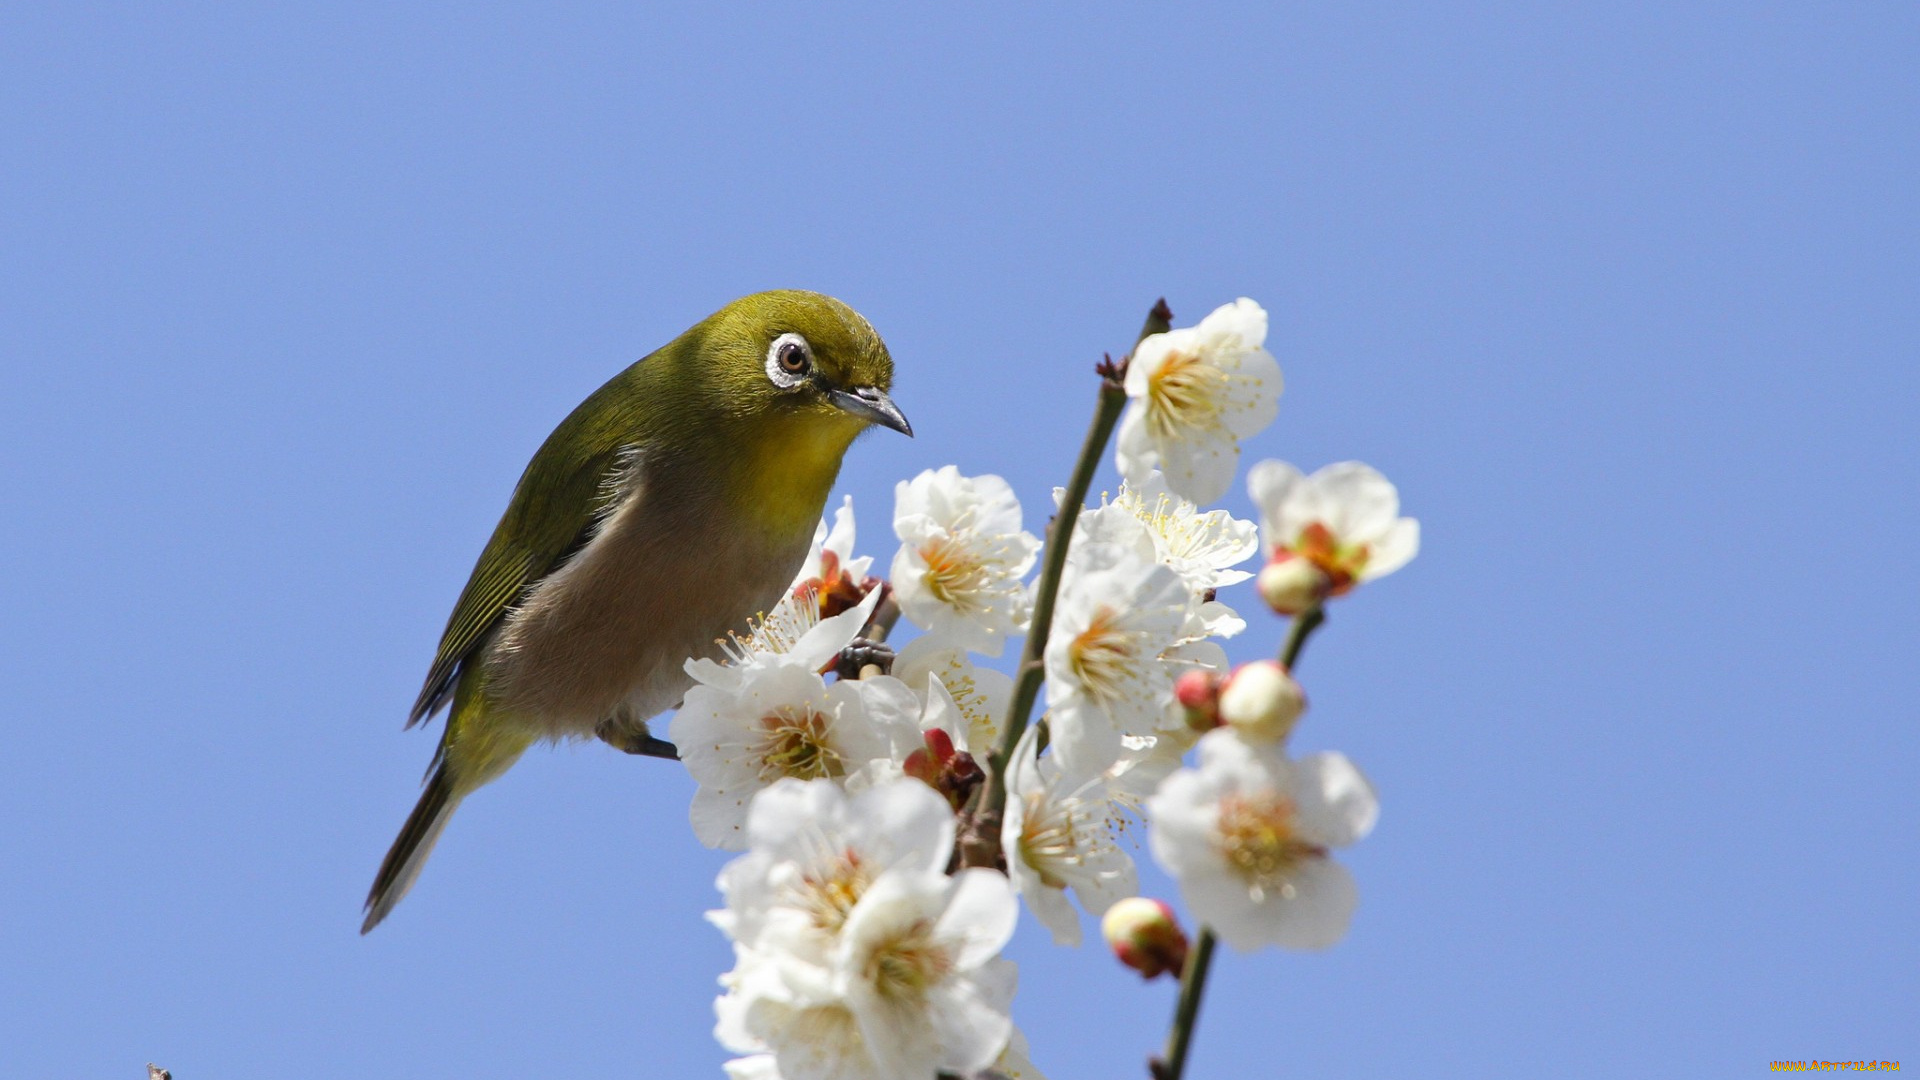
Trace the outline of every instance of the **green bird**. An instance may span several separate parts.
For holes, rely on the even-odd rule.
[[[773,291],[737,299],[613,378],[569,414],[534,454],[451,614],[408,728],[452,704],[422,795],[381,866],[366,903],[362,934],[379,924],[408,891],[453,811],[465,796],[502,774],[536,741],[596,735],[631,753],[673,757],[674,747],[648,733],[647,719],[677,705],[692,682],[683,669],[691,657],[718,657],[718,642],[776,603],[799,569],[848,446],[872,424],[912,435],[910,425],[891,399],[892,358],[866,319],[838,300],[807,291]]]

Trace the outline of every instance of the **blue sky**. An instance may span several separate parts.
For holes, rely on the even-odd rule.
[[[1920,15],[1905,5],[971,5],[903,14],[898,5],[641,11],[636,5],[201,5],[191,8],[13,3],[0,10],[0,544],[11,600],[0,643],[12,734],[0,770],[0,1071],[19,1076],[133,1076],[150,1059],[188,1080],[230,1077],[717,1076],[709,1003],[728,949],[701,920],[721,858],[691,838],[685,775],[590,744],[537,753],[462,809],[416,892],[375,935],[356,935],[365,885],[414,798],[433,737],[400,729],[448,609],[531,450],[586,392],[731,297],[771,286],[822,289],[862,309],[891,344],[912,442],[881,433],[855,446],[839,484],[861,511],[863,549],[886,559],[893,482],[943,463],[1007,476],[1036,517],[1066,474],[1092,402],[1091,366],[1164,294],[1182,323],[1242,294],[1264,303],[1288,383],[1279,421],[1247,450],[1309,467],[1359,457],[1395,479],[1426,540],[1412,567],[1340,603],[1301,665],[1314,704],[1297,744],[1349,753],[1382,792],[1380,827],[1347,855],[1363,896],[1349,939],[1329,953],[1225,955],[1203,1018],[1193,1076],[1752,1075],[1774,1058],[1915,1059],[1919,999],[1915,566],[1920,252]],[[1056,950],[1025,921],[1017,1014],[1054,1079],[1140,1075],[1173,1007],[1170,985],[1142,986],[1098,949]],[[1269,652],[1282,627],[1256,618],[1235,658]]]

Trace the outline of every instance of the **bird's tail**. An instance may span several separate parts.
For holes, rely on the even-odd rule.
[[[447,761],[443,758],[432,771],[421,797],[383,861],[366,901],[366,912],[361,931],[363,935],[378,925],[411,888],[460,799],[449,774]]]

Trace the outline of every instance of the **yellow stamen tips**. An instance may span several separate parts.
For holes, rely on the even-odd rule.
[[[784,776],[802,779],[839,778],[845,775],[845,762],[831,746],[828,734],[831,719],[806,705],[779,708],[761,719],[764,732],[756,755],[761,764],[759,772],[762,781],[769,783]]]
[[[1216,428],[1229,379],[1224,372],[1206,362],[1198,355],[1176,352],[1168,355],[1158,369],[1148,376],[1146,420],[1155,438],[1176,439],[1184,431],[1201,431]]]
[[[989,708],[985,693],[979,689],[975,678],[957,659],[948,663],[947,670],[939,678],[968,724],[968,740],[970,745],[991,746],[997,742],[998,719]]]
[[[984,609],[981,595],[993,582],[993,578],[983,560],[966,544],[951,534],[935,538],[921,547],[919,553],[928,566],[924,579],[929,592],[942,602],[963,613],[972,613]]]
[[[1295,829],[1296,808],[1291,800],[1272,792],[1252,795],[1229,795],[1221,800],[1215,838],[1218,852],[1259,899],[1270,889],[1289,899],[1295,888],[1286,878],[1305,859],[1326,856],[1327,849],[1298,838]]]
[[[874,950],[864,973],[881,997],[896,1001],[918,1002],[924,999],[927,990],[947,976],[953,969],[953,961],[946,947],[933,936],[931,923],[919,919],[898,936]]]
[[[806,875],[794,886],[794,905],[806,913],[817,930],[829,935],[838,934],[853,909],[873,881],[873,873],[854,851],[848,850],[831,861],[823,871]]]
[[[821,612],[816,589],[804,585],[801,590],[769,612],[764,612],[755,617],[746,636],[729,631],[728,637],[718,642],[731,663],[738,665],[755,655],[783,654],[791,651],[801,638],[821,622]]]
[[[1069,648],[1070,667],[1089,696],[1102,703],[1118,700],[1135,674],[1141,642],[1145,636],[1141,631],[1127,629],[1120,614],[1107,607],[1101,607],[1085,628],[1073,638]]]
[[[1212,551],[1228,541],[1227,534],[1233,523],[1231,517],[1223,513],[1198,513],[1193,506],[1172,495],[1162,493],[1150,500],[1132,489],[1125,489],[1117,502],[1162,539],[1167,557],[1178,559],[1192,558]]]

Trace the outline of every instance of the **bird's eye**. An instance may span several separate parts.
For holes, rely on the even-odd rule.
[[[778,354],[778,363],[783,370],[793,374],[805,373],[809,363],[804,347],[799,342],[789,341],[781,345]]]
[[[767,374],[776,385],[785,388],[796,387],[810,371],[812,362],[810,347],[804,337],[797,333],[790,332],[779,335],[770,346],[767,355]]]

